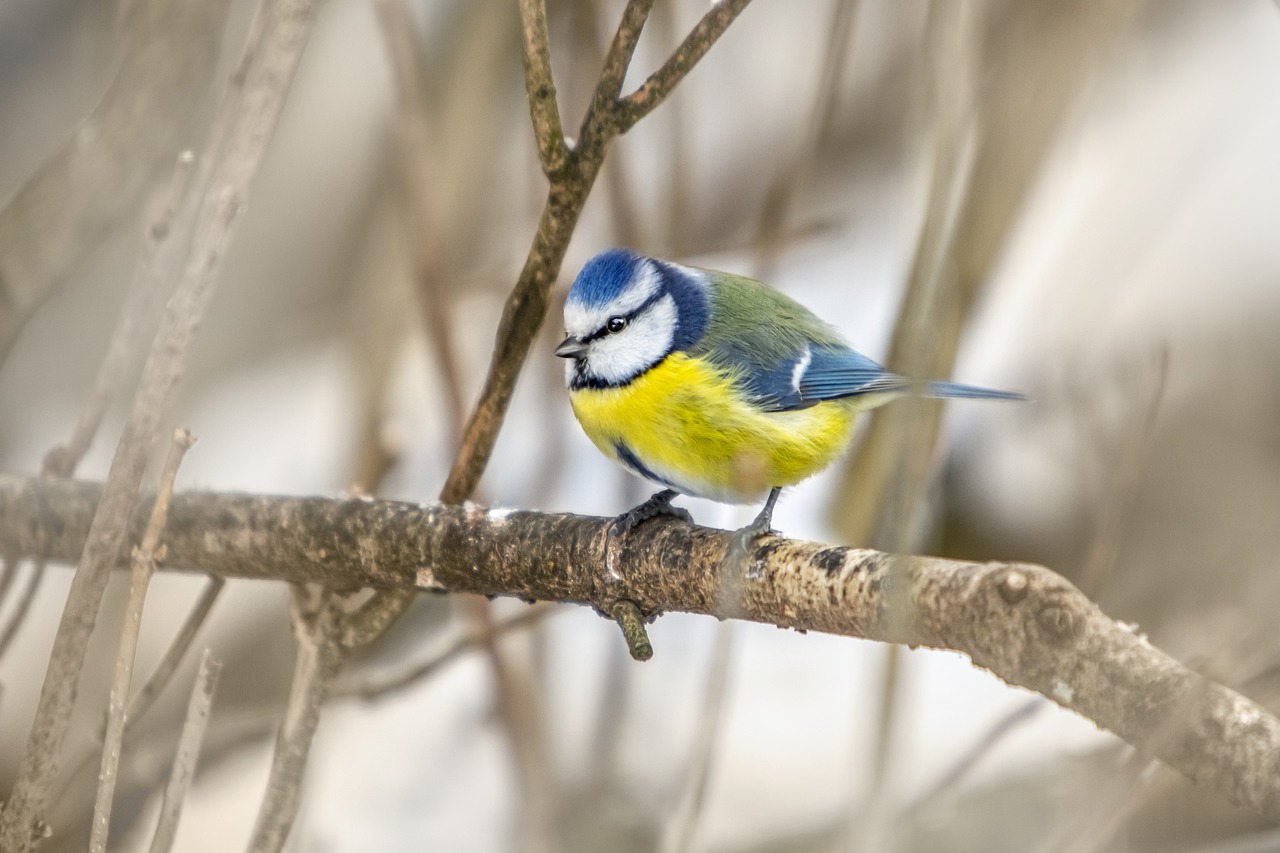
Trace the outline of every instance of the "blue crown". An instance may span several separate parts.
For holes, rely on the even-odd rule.
[[[644,258],[626,249],[611,249],[595,256],[585,264],[575,280],[568,295],[568,300],[578,302],[589,308],[600,308],[612,301],[631,284]]]

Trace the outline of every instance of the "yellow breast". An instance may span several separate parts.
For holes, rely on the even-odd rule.
[[[582,389],[571,392],[571,404],[585,432],[602,452],[639,474],[669,485],[682,493],[735,503],[753,502],[772,487],[794,485],[831,463],[849,441],[858,407],[848,401],[829,401],[791,412],[765,412],[749,404],[730,375],[677,352],[623,387],[600,389]]]

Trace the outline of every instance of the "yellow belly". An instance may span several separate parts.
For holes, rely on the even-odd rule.
[[[797,411],[768,413],[749,405],[730,378],[711,367],[677,352],[624,387],[603,389],[583,389],[571,392],[572,407],[585,432],[602,452],[627,467],[684,493],[734,503],[755,501],[772,487],[794,485],[829,465],[849,442],[859,405],[847,400],[825,402]]]

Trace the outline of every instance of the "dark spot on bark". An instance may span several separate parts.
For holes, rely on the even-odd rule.
[[[536,92],[536,96],[540,99],[545,99],[550,96],[550,91],[548,87],[544,84],[539,86]]]
[[[766,561],[770,560],[773,554],[781,547],[785,544],[784,540],[771,539],[764,544],[758,547],[756,552],[759,559]]]
[[[844,558],[845,552],[838,548],[831,548],[819,552],[813,556],[812,563],[829,575],[837,574],[843,569],[845,562]]]
[[[883,583],[883,578],[879,575],[873,575],[867,583],[867,592],[872,595],[878,595],[882,589]]]

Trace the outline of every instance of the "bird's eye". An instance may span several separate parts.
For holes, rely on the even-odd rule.
[[[616,333],[620,332],[627,327],[628,321],[626,317],[619,316],[615,316],[608,319],[606,324],[606,328],[609,333]]]

